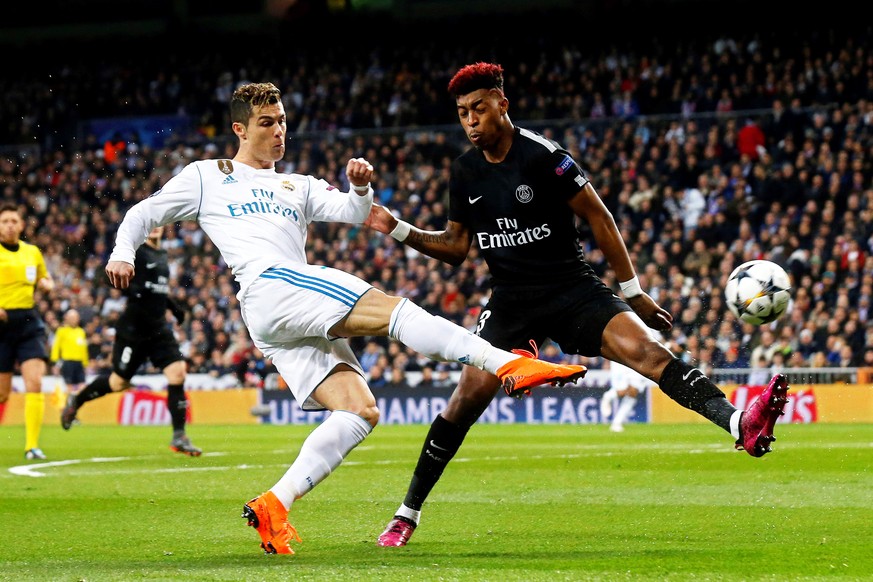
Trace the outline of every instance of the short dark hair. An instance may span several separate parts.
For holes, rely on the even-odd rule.
[[[462,67],[453,77],[448,84],[448,92],[453,96],[465,95],[480,89],[495,89],[503,93],[503,69],[501,65],[493,63],[479,62]]]
[[[281,101],[281,92],[273,83],[267,82],[261,83],[251,83],[239,86],[233,93],[230,103],[230,109],[231,121],[246,124],[248,121],[254,108],[277,103]]]
[[[11,211],[17,213],[21,217],[21,212],[19,206],[13,203],[9,202],[4,203],[0,204],[0,214]]]

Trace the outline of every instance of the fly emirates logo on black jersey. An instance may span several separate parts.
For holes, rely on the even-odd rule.
[[[149,290],[151,293],[161,295],[169,295],[169,289],[168,278],[164,276],[158,276],[158,282],[146,281],[144,287]]]
[[[530,227],[520,230],[518,220],[510,218],[499,218],[495,221],[499,232],[492,233],[486,232],[477,232],[477,238],[478,244],[481,250],[520,246],[525,245],[546,239],[553,233],[547,223],[537,227]]]
[[[274,192],[262,189],[251,189],[254,200],[244,203],[227,204],[230,216],[235,217],[240,217],[255,214],[268,214],[279,215],[295,222],[299,222],[299,218],[297,210],[274,201]]]

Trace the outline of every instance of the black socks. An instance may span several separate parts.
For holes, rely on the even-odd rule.
[[[184,391],[183,384],[170,384],[167,388],[167,405],[169,412],[174,433],[174,436],[180,436],[184,434],[186,422],[186,415],[188,407],[188,402]]]
[[[109,382],[109,376],[99,376],[79,392],[75,397],[75,406],[77,409],[87,402],[105,395],[112,391]]]
[[[726,398],[723,392],[708,378],[699,369],[695,368],[679,359],[673,359],[665,368],[660,379],[659,386],[662,391],[679,404],[700,414],[715,424],[730,432],[730,419],[736,409]]]
[[[434,486],[441,476],[446,466],[459,449],[469,429],[465,429],[446,420],[438,415],[432,424],[427,436],[404,501],[404,505],[413,510],[420,510],[425,500]]]

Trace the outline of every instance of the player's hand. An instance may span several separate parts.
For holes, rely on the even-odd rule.
[[[347,176],[352,186],[365,186],[372,181],[374,174],[374,168],[365,158],[351,158],[347,165]]]
[[[181,326],[184,322],[186,317],[186,310],[173,300],[168,299],[168,308],[174,317]]]
[[[113,286],[120,289],[127,289],[134,274],[134,265],[123,261],[109,261],[105,269],[108,279]]]
[[[397,226],[397,220],[390,212],[387,208],[374,202],[367,218],[364,222],[364,225],[384,234],[388,234]]]
[[[672,323],[673,319],[671,314],[659,306],[646,292],[626,300],[630,306],[644,322],[649,327],[661,332],[666,332],[672,330]]]

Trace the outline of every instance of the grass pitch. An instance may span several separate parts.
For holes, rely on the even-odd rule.
[[[48,425],[41,440],[49,463],[23,461],[23,427],[0,427],[0,580],[426,580],[556,581],[569,580],[870,580],[873,574],[873,425],[779,425],[773,453],[758,460],[732,450],[730,437],[711,425],[631,425],[620,435],[599,426],[539,425],[477,425],[425,505],[422,524],[406,548],[378,548],[375,540],[403,498],[427,426],[380,426],[328,480],[295,504],[290,517],[303,539],[294,556],[264,556],[256,532],[240,517],[242,504],[270,487],[284,472],[312,427],[270,426],[190,426],[189,435],[207,454],[191,459],[168,451],[169,427],[115,427],[75,426],[69,433]]]

